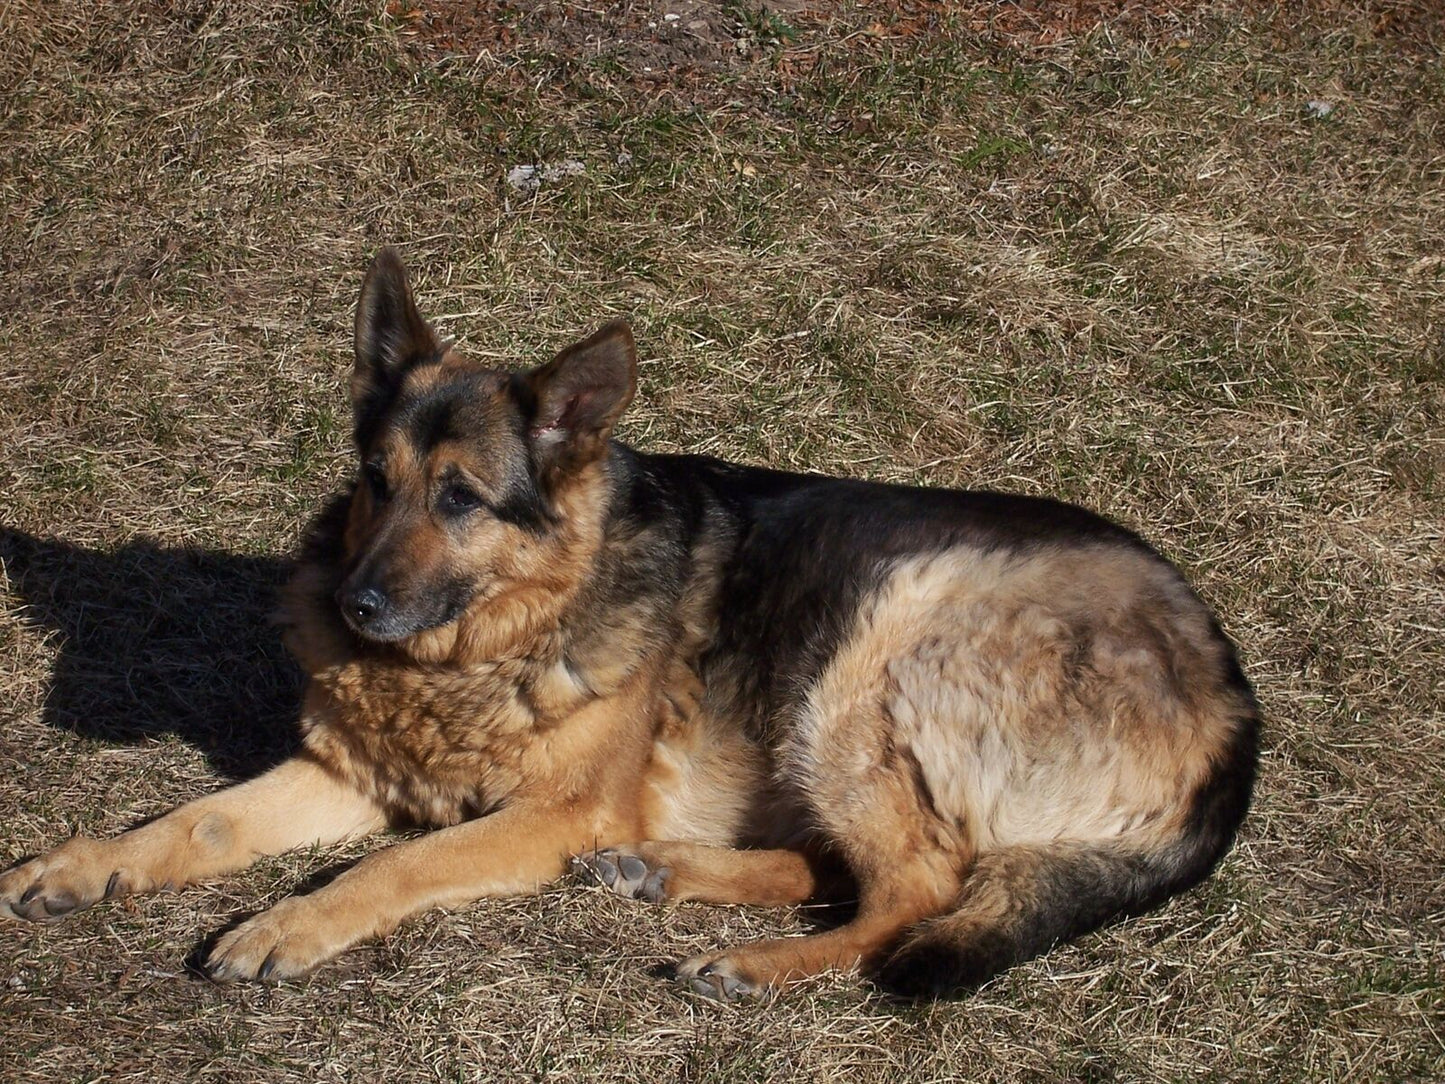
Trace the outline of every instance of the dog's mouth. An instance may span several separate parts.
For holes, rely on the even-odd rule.
[[[396,624],[389,622],[373,622],[359,619],[343,604],[341,611],[344,621],[353,633],[365,640],[377,643],[397,643],[425,630],[426,626]]]
[[[342,617],[349,629],[363,640],[381,644],[396,644],[426,632],[447,626],[455,622],[466,609],[469,597],[454,589],[446,592],[438,606],[419,609],[413,606],[399,605],[390,600],[358,599],[357,594],[338,591],[336,601]]]

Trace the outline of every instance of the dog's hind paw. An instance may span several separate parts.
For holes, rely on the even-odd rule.
[[[629,850],[617,848],[607,848],[574,857],[571,861],[573,871],[586,878],[603,885],[622,896],[657,903],[667,898],[666,885],[671,872],[667,866],[653,867],[640,855]]]
[[[725,955],[714,954],[695,957],[678,965],[675,975],[683,987],[690,992],[719,1001],[732,1002],[747,999],[766,1000],[772,992],[769,986],[744,973],[740,967]]]

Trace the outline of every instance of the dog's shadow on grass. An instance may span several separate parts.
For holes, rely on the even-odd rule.
[[[300,675],[286,654],[272,620],[277,590],[290,568],[286,561],[202,549],[169,548],[140,540],[112,550],[95,550],[0,527],[0,558],[10,602],[21,607],[0,625],[13,620],[53,635],[58,651],[43,712],[49,724],[90,738],[128,744],[172,734],[202,751],[215,771],[231,779],[247,778],[282,760],[296,747]]]

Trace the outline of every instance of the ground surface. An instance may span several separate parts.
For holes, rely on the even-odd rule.
[[[792,913],[632,906],[578,885],[421,920],[294,985],[221,989],[187,975],[186,959],[208,935],[295,888],[338,856],[293,856],[209,887],[107,907],[50,927],[0,927],[0,1078],[7,1080],[1175,1080],[1425,1080],[1445,1075],[1445,694],[1445,403],[1445,83],[1427,3],[1321,4],[1307,20],[1252,5],[1092,4],[1063,24],[1037,4],[603,3],[21,3],[0,5],[0,764],[0,864],[82,831],[107,834],[265,763],[286,745],[296,690],[265,618],[279,563],[312,508],[349,470],[343,390],[351,310],[365,260],[385,240],[402,245],[427,310],[474,355],[531,364],[610,314],[631,314],[644,352],[641,395],[624,434],[640,444],[869,477],[1058,494],[1105,510],[1148,535],[1184,566],[1239,642],[1269,720],[1256,811],[1214,882],[1154,915],[1058,950],[960,1003],[899,1010],[839,976],[772,1006],[721,1007],[676,994],[655,966],[724,942],[805,928]],[[515,166],[581,163],[530,192],[504,180]]]

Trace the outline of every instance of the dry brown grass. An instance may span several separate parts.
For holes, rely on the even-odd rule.
[[[221,989],[187,976],[183,961],[208,934],[293,888],[332,856],[289,857],[212,887],[109,907],[52,927],[0,927],[0,1076],[7,1080],[319,1079],[1048,1080],[1425,1080],[1445,1076],[1445,771],[1445,418],[1445,74],[1424,39],[1349,13],[1241,15],[1224,4],[1052,43],[1010,41],[941,5],[897,4],[888,20],[846,5],[797,14],[687,2],[736,58],[714,64],[637,36],[664,5],[488,5],[513,30],[478,55],[448,55],[423,16],[356,3],[0,5],[0,396],[0,580],[1,863],[79,830],[108,834],[260,764],[285,743],[295,684],[264,622],[268,588],[308,511],[349,469],[342,387],[350,313],[365,257],[385,239],[403,245],[428,309],[476,355],[531,362],[611,313],[632,314],[645,352],[642,393],[625,435],[642,445],[874,477],[1059,493],[1135,525],[1186,567],[1239,642],[1268,714],[1256,813],[1214,882],[1156,914],[1056,951],[960,1003],[901,1010],[838,978],[768,1007],[721,1008],[679,996],[649,969],[718,943],[802,928],[796,915],[691,907],[641,909],[576,886],[418,921],[297,985]],[[513,164],[582,160],[587,173],[525,196],[502,182]],[[629,49],[680,65],[641,79]]]

